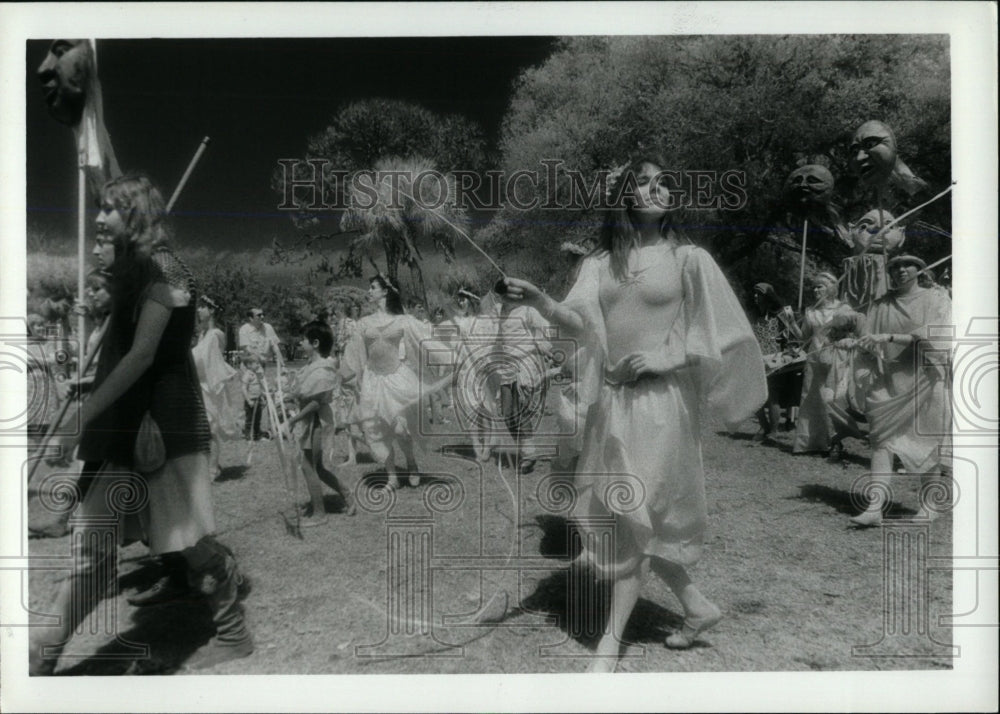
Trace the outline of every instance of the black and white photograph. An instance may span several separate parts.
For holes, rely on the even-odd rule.
[[[635,3],[0,5],[1,187],[0,479],[0,702],[6,711],[996,711],[997,652],[997,34],[996,3]]]

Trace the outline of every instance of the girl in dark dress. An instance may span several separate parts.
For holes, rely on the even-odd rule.
[[[101,468],[76,511],[74,519],[85,532],[89,523],[117,519],[119,542],[145,536],[152,553],[186,565],[189,586],[207,596],[217,633],[186,662],[189,667],[200,668],[252,654],[253,646],[237,596],[240,577],[232,552],[216,540],[208,462],[210,433],[190,348],[195,324],[196,289],[190,272],[166,245],[162,196],[145,176],[130,175],[113,180],[104,187],[94,255],[100,268],[109,271],[113,303],[108,331],[100,357],[93,394],[82,407],[79,419],[83,433],[61,435],[62,458],[69,458],[77,444],[81,460],[101,462]],[[74,539],[74,570],[58,593],[56,610],[61,616],[59,627],[34,629],[29,655],[31,674],[51,674],[72,633],[94,607],[115,554],[106,543],[85,533]],[[157,441],[138,437],[145,416],[154,420],[162,439],[162,459],[137,459],[143,451],[154,454],[160,450],[141,448]],[[134,508],[122,507],[127,500]]]

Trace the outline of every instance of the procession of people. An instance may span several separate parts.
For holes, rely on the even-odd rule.
[[[50,425],[63,462],[80,461],[80,517],[119,520],[122,544],[142,540],[171,574],[139,606],[167,597],[203,597],[211,612],[215,636],[186,661],[193,670],[252,655],[255,645],[241,605],[246,580],[232,551],[217,538],[212,488],[228,466],[221,457],[223,441],[246,441],[246,450],[275,448],[291,482],[305,487],[306,497],[291,519],[304,527],[350,528],[356,494],[343,469],[367,458],[379,471],[379,487],[392,492],[425,486],[419,454],[444,424],[456,425],[477,461],[508,455],[519,477],[529,478],[548,458],[573,463],[578,497],[573,513],[585,535],[592,518],[612,519],[617,533],[614,548],[584,547],[575,564],[611,585],[609,616],[590,671],[612,672],[647,572],[657,574],[683,607],[683,623],[663,640],[670,649],[690,649],[725,613],[694,583],[690,569],[705,555],[708,514],[701,431],[712,419],[735,430],[757,415],[759,449],[773,448],[782,417],[794,427],[793,454],[840,457],[849,438],[870,447],[870,501],[849,522],[860,529],[882,525],[897,459],[906,473],[919,475],[924,484],[915,518],[931,521],[939,513],[926,502],[931,487],[950,478],[950,340],[940,328],[951,323],[951,300],[921,257],[904,253],[905,230],[884,208],[890,190],[912,195],[922,184],[898,157],[891,128],[874,120],[856,129],[851,163],[874,204],[849,224],[834,207],[833,177],[823,165],[798,166],[789,180],[789,215],[803,223],[803,242],[819,235],[851,245],[839,268],[807,271],[803,244],[798,307],[781,298],[773,286],[788,276],[761,275],[744,306],[711,253],[693,243],[669,201],[665,158],[634,156],[616,172],[608,190],[625,197],[608,209],[564,299],[558,301],[521,276],[505,274],[490,285],[464,284],[453,292],[448,310],[433,310],[382,271],[369,275],[366,302],[330,312],[323,307],[285,342],[298,345],[305,362],[285,361],[279,336],[259,304],[246,309],[237,345],[227,345],[218,296],[206,295],[170,245],[164,197],[144,174],[132,173],[102,183],[91,286],[92,339],[77,366],[100,350],[91,384],[62,399],[75,399],[81,434]],[[52,674],[76,627],[95,607],[115,544],[77,538],[73,571],[56,596],[60,625],[32,629],[31,673]],[[538,431],[548,400],[559,398],[580,418],[571,448],[547,458]],[[145,494],[145,504],[134,516],[113,512],[106,492],[121,477]],[[625,511],[609,499],[607,485],[612,475],[632,479],[646,501]],[[574,371],[558,391],[552,380],[566,365],[550,342],[557,332],[575,340]],[[328,518],[324,489],[338,496],[342,518]],[[39,537],[62,536],[66,520],[34,532]],[[65,340],[72,327],[60,313],[54,339]],[[825,188],[807,189],[809,176]]]

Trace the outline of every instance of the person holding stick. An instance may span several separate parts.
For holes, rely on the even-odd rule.
[[[286,425],[290,430],[301,424],[295,431],[302,454],[302,468],[310,499],[303,525],[319,524],[326,519],[321,484],[326,483],[343,501],[345,515],[355,515],[355,505],[347,489],[342,486],[334,473],[323,465],[323,459],[330,450],[323,447],[332,440],[336,424],[332,401],[340,386],[336,360],[330,356],[334,340],[332,330],[325,322],[313,321],[302,328],[301,348],[308,362],[295,376],[294,385],[290,392],[296,403],[296,414],[288,419]]]
[[[832,273],[822,272],[813,277],[814,305],[806,310],[800,326],[794,326],[793,335],[804,342],[807,355],[793,449],[794,454],[823,452],[835,458],[842,452],[842,440],[848,436],[862,439],[863,433],[847,408],[847,395],[852,379],[852,361],[850,351],[837,346],[836,342],[841,339],[860,336],[864,317],[837,298],[838,280]]]
[[[870,426],[869,438],[872,449],[870,480],[865,490],[869,499],[864,511],[850,520],[855,526],[868,527],[881,525],[883,510],[891,499],[890,487],[894,455],[900,459],[906,472],[921,475],[920,505],[916,519],[930,521],[938,515],[951,471],[948,454],[951,436],[950,363],[952,344],[951,302],[944,290],[934,284],[927,273],[924,261],[913,255],[903,255],[889,260],[887,267],[894,286],[892,290],[874,303],[868,317],[864,336],[857,341],[845,340],[843,346],[858,346],[867,365],[860,370],[859,380],[866,385],[865,410]]]
[[[494,300],[488,298],[484,301],[467,289],[461,287],[454,296],[454,313],[450,320],[454,327],[454,347],[456,355],[456,366],[452,391],[456,417],[460,425],[464,425],[470,435],[474,453],[478,461],[487,461],[498,442],[497,435],[491,424],[501,422],[499,391],[499,374],[488,368],[490,361],[484,361],[477,356],[477,348],[494,333],[492,313]],[[477,308],[483,302],[487,303],[486,314],[477,315]]]
[[[755,283],[753,290],[753,317],[752,328],[764,356],[765,366],[774,373],[769,372],[767,401],[757,414],[760,429],[754,436],[754,441],[772,442],[774,434],[780,426],[782,409],[797,406],[801,383],[801,370],[798,370],[798,380],[796,371],[777,371],[784,365],[791,364],[793,358],[785,352],[789,345],[791,319],[783,312],[781,303],[772,285],[765,282]]]
[[[111,296],[109,291],[108,274],[99,270],[93,270],[87,276],[87,311],[96,322],[90,334],[81,365],[89,365],[79,381],[70,380],[60,383],[65,385],[65,393],[59,395],[61,400],[82,399],[91,391],[96,374],[96,358],[99,354],[101,341],[108,324],[108,318],[111,308]],[[66,510],[53,522],[38,528],[29,528],[29,537],[40,538],[58,538],[69,534],[68,522],[72,511]],[[85,495],[100,464],[93,462],[89,464],[81,464],[81,472],[76,485],[81,498]]]
[[[614,518],[616,541],[613,553],[593,554],[587,549],[580,557],[592,562],[599,576],[613,581],[608,624],[590,671],[614,671],[627,622],[639,596],[646,564],[671,587],[684,608],[684,627],[665,638],[667,648],[690,648],[703,632],[718,623],[723,614],[694,584],[687,570],[701,557],[707,518],[701,450],[699,406],[704,400],[731,426],[749,417],[764,403],[767,393],[762,356],[744,312],[723,274],[707,252],[685,242],[672,220],[670,196],[659,161],[643,159],[627,164],[611,186],[613,207],[605,214],[599,247],[583,261],[576,283],[560,304],[527,281],[508,278],[506,299],[535,307],[550,322],[563,327],[581,342],[579,398],[586,421],[575,477],[579,492],[573,516]],[[631,490],[644,495],[637,507],[618,507],[612,486],[622,474],[643,484]]]
[[[186,662],[193,669],[251,655],[254,644],[245,622],[238,591],[241,578],[233,553],[216,539],[208,459],[210,434],[190,349],[194,331],[196,287],[189,271],[167,246],[162,195],[145,175],[128,175],[105,184],[97,224],[98,250],[111,274],[112,312],[92,394],[80,411],[81,434],[62,432],[57,442],[65,459],[79,444],[80,459],[101,462],[100,470],[76,511],[84,522],[118,519],[120,539],[146,537],[153,555],[172,554],[187,567],[188,584],[208,598],[216,634]],[[74,568],[57,593],[58,626],[33,629],[28,665],[32,674],[51,674],[72,633],[97,603],[97,594],[105,591],[101,576],[116,556],[105,542],[84,535],[74,540]],[[111,488],[120,487],[121,473],[130,473],[134,492],[147,495],[136,520],[112,509]]]
[[[494,291],[481,304],[483,312],[473,329],[478,336],[493,341],[497,356],[486,369],[490,374],[485,383],[497,385],[499,413],[509,435],[513,440],[513,450],[519,474],[526,475],[534,470],[539,455],[534,433],[543,414],[547,393],[548,382],[545,358],[551,355],[552,349],[547,336],[550,324],[531,306],[508,300]]]

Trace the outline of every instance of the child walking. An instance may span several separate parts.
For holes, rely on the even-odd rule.
[[[348,515],[355,515],[355,505],[347,490],[343,488],[335,474],[323,465],[324,443],[332,438],[336,425],[332,402],[340,386],[337,361],[330,356],[334,340],[332,331],[327,323],[316,321],[305,325],[299,346],[308,362],[298,373],[291,395],[296,399],[297,413],[289,419],[287,425],[296,435],[303,454],[302,465],[310,500],[304,525],[317,525],[325,520],[322,487],[324,482],[339,495],[344,503],[344,512]]]
[[[263,409],[262,400],[263,388],[258,374],[262,368],[260,361],[257,357],[249,353],[244,353],[241,360],[241,387],[244,401],[245,413],[245,424],[243,436],[245,440],[259,440],[261,436],[260,422]]]

